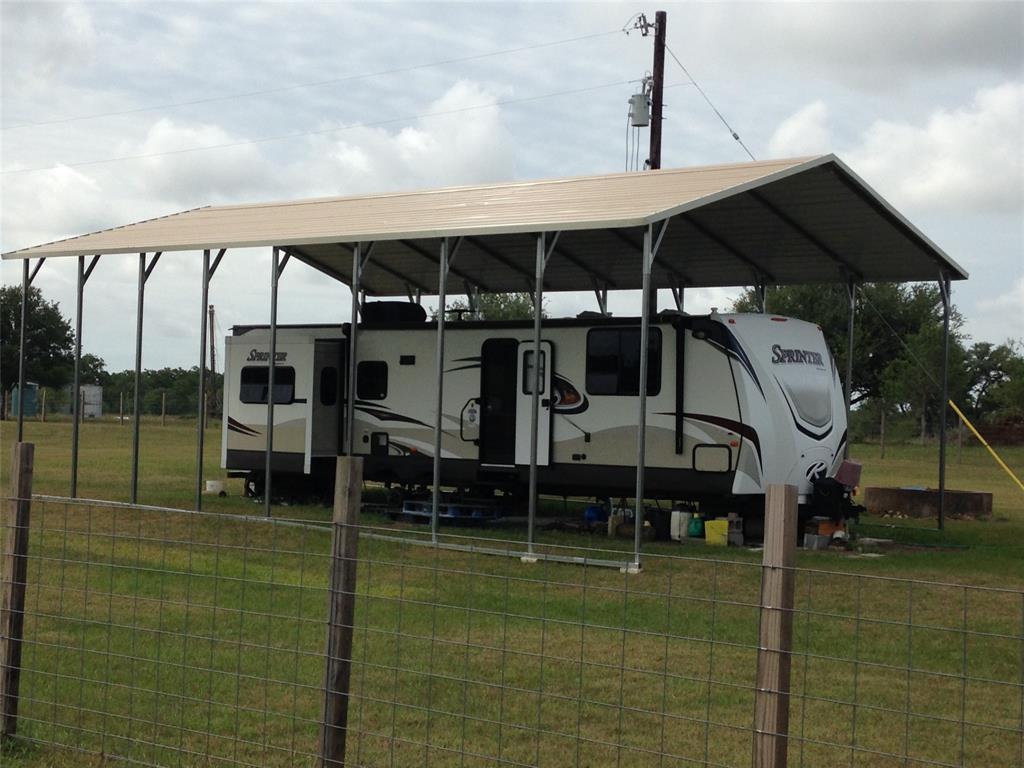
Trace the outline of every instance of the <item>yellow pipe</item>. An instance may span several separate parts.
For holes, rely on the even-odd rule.
[[[949,400],[949,405],[968,428],[989,452],[995,460],[1015,482],[1020,489],[1024,492],[1024,484],[1014,473],[988,443],[953,401]]]

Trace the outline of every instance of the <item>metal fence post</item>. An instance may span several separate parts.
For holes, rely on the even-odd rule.
[[[353,643],[356,576],[357,572],[358,523],[362,486],[363,461],[361,457],[339,456],[337,460],[333,522],[332,547],[324,700],[321,737],[320,765],[324,768],[345,766],[352,647]]]
[[[760,633],[758,657],[753,754],[753,768],[786,768],[788,756],[789,698],[791,663],[795,575],[793,569],[795,563],[798,510],[797,487],[790,485],[770,485],[766,493],[764,546],[762,568]]]
[[[19,696],[27,571],[27,563],[34,455],[34,443],[17,442],[13,448],[10,481],[11,497],[8,510],[8,525],[4,539],[0,586],[0,738],[12,737],[16,734]]]

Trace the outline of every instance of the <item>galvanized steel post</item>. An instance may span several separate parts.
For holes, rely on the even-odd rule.
[[[946,477],[946,436],[948,401],[949,401],[948,384],[949,344],[951,307],[950,298],[951,285],[948,275],[944,273],[940,275],[939,285],[943,308],[943,343],[942,366],[942,393],[940,405],[939,436],[939,489],[938,526],[939,530],[944,529],[945,495]]]
[[[29,268],[29,259],[24,259],[23,264],[23,275],[20,317],[19,354],[18,377],[18,404],[17,427],[17,442],[21,443],[23,439],[24,403],[25,370],[25,345],[27,306],[30,283]]]
[[[277,325],[277,310],[279,278],[291,254],[286,252],[283,258],[279,260],[279,248],[275,247],[272,249],[271,280],[271,307],[267,397],[267,416],[265,458],[264,499],[265,514],[269,517],[271,513],[272,476],[273,424],[274,414]]]
[[[140,420],[141,370],[144,303],[146,275],[146,253],[139,253],[137,292],[137,312],[134,377],[133,420],[133,428],[130,500],[132,504],[137,503],[138,475],[140,442]]]
[[[854,346],[854,334],[856,311],[856,282],[851,278],[847,283],[848,307],[848,328],[845,392],[845,406],[847,429],[847,437],[844,447],[844,458],[849,458],[849,427],[851,407]]]
[[[639,570],[641,566],[640,553],[644,520],[645,468],[646,404],[649,353],[648,348],[650,313],[649,295],[651,274],[654,256],[652,241],[653,226],[649,225],[644,229],[642,260],[641,316],[639,390],[639,405],[637,439],[636,502],[634,513],[634,557],[632,565],[633,569]]]
[[[357,331],[359,315],[359,295],[361,279],[361,244],[357,242],[353,247],[352,260],[351,305],[348,356],[347,389],[344,442],[347,455],[354,456],[354,404],[356,389],[356,373]]]
[[[449,242],[448,238],[441,238],[439,270],[436,353],[436,409],[434,430],[431,523],[431,541],[437,543],[439,520],[442,435],[443,379],[445,316],[447,277],[450,264]]]
[[[203,253],[201,294],[200,347],[198,377],[197,432],[196,480],[195,485],[194,504],[197,511],[201,510],[202,502],[203,474],[205,431],[204,418],[205,414],[206,378],[206,339],[208,331],[207,321],[208,313],[207,309],[210,274],[210,249],[205,249]]]
[[[531,401],[529,488],[528,493],[528,533],[527,550],[529,554],[533,554],[537,501],[537,476],[539,413],[539,402],[541,383],[541,332],[543,289],[543,280],[545,269],[546,243],[545,232],[537,234],[535,261],[534,294],[533,360],[534,372]]]
[[[82,339],[82,320],[84,289],[87,280],[99,257],[95,255],[87,269],[85,265],[85,256],[81,255],[78,259],[76,305],[75,338],[73,372],[73,386],[71,412],[73,417],[70,495],[74,499],[77,495],[78,455],[79,451],[80,429],[82,405],[80,373]]]

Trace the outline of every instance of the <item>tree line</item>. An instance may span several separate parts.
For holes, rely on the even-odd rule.
[[[47,409],[53,411],[68,408],[69,388],[73,381],[74,333],[70,320],[64,316],[57,302],[46,300],[37,287],[29,287],[25,347],[26,380],[47,389]],[[160,415],[165,401],[167,415],[195,416],[198,409],[198,366],[143,370],[140,381],[141,397],[140,410],[145,415]],[[18,382],[21,286],[5,286],[0,289],[0,387],[6,399]],[[82,353],[79,378],[83,385],[95,384],[103,387],[103,410],[105,414],[117,414],[123,400],[125,412],[131,414],[134,394],[134,370],[109,372],[102,358],[90,353]],[[222,376],[207,371],[207,393],[220,393],[222,385]],[[220,415],[220,398],[212,394],[209,406],[211,417]]]

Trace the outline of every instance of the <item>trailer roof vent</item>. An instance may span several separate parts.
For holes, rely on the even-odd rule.
[[[399,323],[421,323],[426,321],[426,311],[421,305],[403,301],[378,301],[376,302],[364,302],[361,309],[363,322],[384,324]]]

